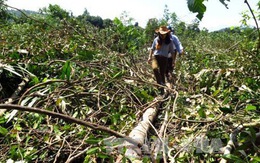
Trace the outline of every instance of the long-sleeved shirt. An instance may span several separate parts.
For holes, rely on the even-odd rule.
[[[174,49],[175,51],[173,41],[172,39],[171,42],[168,44],[166,44],[163,42],[160,49],[156,49],[156,45],[158,42],[159,37],[156,37],[153,42],[151,49],[152,50],[154,51],[153,55],[159,55],[163,56],[168,57],[168,53],[174,53]]]
[[[176,49],[179,54],[181,54],[183,51],[183,47],[180,41],[177,36],[172,33],[171,34],[171,38]],[[168,57],[171,57],[171,54],[169,54]]]

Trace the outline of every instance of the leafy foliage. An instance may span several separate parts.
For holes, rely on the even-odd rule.
[[[50,3],[48,8],[44,8],[39,11],[43,14],[49,15],[51,18],[55,18],[55,19],[57,18],[61,20],[64,19],[69,18],[69,13],[61,8],[59,5],[51,5]]]
[[[187,0],[189,10],[194,13],[198,13],[197,16],[198,19],[201,20],[202,20],[203,16],[206,11],[206,6],[203,4],[204,0]],[[231,1],[229,0],[219,0],[224,6],[225,4],[226,9],[228,5],[224,2],[227,1]]]
[[[193,12],[198,12],[197,17],[197,18],[201,20],[203,18],[203,14],[204,14],[206,10],[206,6],[203,4],[204,0],[191,0],[187,1],[188,3],[189,10]]]
[[[10,16],[7,11],[7,10],[6,6],[3,5],[5,1],[6,0],[0,0],[0,21],[1,23],[5,23],[7,21]]]

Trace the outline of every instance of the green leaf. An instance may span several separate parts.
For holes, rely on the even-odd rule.
[[[111,118],[112,118],[112,122],[115,126],[116,125],[118,124],[118,120],[120,120],[120,114],[116,113],[117,114],[113,114]]]
[[[97,144],[102,140],[94,137],[92,137],[87,139],[84,141],[88,144]]]
[[[219,94],[220,90],[219,89],[215,91],[214,90],[213,97],[215,97]]]
[[[18,149],[18,145],[13,145],[10,147],[9,154],[10,154],[12,158],[14,158],[18,156],[18,151],[17,153]]]
[[[228,155],[223,155],[223,158],[230,161],[235,161],[237,163],[244,163],[244,161],[237,156],[236,156],[232,154],[226,154]]]
[[[90,148],[86,153],[88,155],[94,154],[98,152],[99,151],[99,147],[92,147],[94,148]]]
[[[48,151],[46,149],[46,151],[41,153],[40,158],[40,159],[44,159],[47,155]]]
[[[16,52],[13,53],[9,56],[13,59],[17,59],[16,60],[20,59],[20,55]]]
[[[84,160],[84,163],[89,163],[90,161],[91,156],[87,155]]]
[[[204,110],[204,108],[200,108],[198,111],[198,115],[199,114],[201,118],[206,118],[206,114]]]
[[[250,134],[254,142],[256,139],[256,131],[253,129],[255,128],[249,127]]]
[[[70,131],[71,129],[71,125],[67,124],[66,123],[63,127],[63,131],[64,130]]]
[[[79,50],[77,58],[81,60],[93,60],[94,57],[97,52],[93,51],[89,51],[84,50],[80,51]]]
[[[0,126],[0,134],[4,136],[8,133],[8,130],[7,129]]]
[[[250,104],[246,106],[245,110],[248,111],[255,111],[256,110],[256,106]]]
[[[117,78],[122,77],[123,73],[124,72],[120,71],[114,75],[113,78],[113,79]]]
[[[187,1],[189,10],[194,13],[199,13],[195,16],[200,20],[202,19],[204,14],[206,10],[206,6],[203,4],[204,0],[189,0]]]
[[[30,83],[31,85],[35,85],[39,83],[39,81],[38,77],[34,76],[31,80]]]
[[[62,69],[62,73],[61,78],[64,79],[65,79],[66,76],[66,80],[70,80],[71,74],[71,70],[72,70],[71,66],[70,61],[66,61],[66,62],[63,67]]]
[[[142,96],[146,99],[152,100],[153,98],[151,95],[150,96],[146,90],[142,90],[141,92]]]
[[[219,109],[224,113],[232,113],[233,110],[231,108],[227,107],[220,107]]]
[[[187,1],[189,10],[194,13],[199,13],[195,16],[200,20],[202,20],[202,19],[206,10],[206,6],[203,4],[204,0],[189,0]],[[226,8],[228,8],[227,3],[226,5],[225,1],[231,1],[229,0],[218,0],[224,5],[225,5]]]
[[[100,155],[99,153],[97,157],[104,159],[108,158],[112,157],[111,156],[104,154],[100,153]]]
[[[2,124],[6,122],[6,118],[4,117],[0,117],[0,124]]]
[[[228,10],[228,6],[225,2],[225,1],[229,1],[230,3],[230,0],[219,0]]]
[[[254,156],[248,156],[253,159],[252,162],[260,162],[260,157]]]

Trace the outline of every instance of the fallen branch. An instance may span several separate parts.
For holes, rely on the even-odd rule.
[[[164,143],[165,139],[166,138],[162,139],[164,135],[165,131],[166,127],[167,129],[167,124],[169,119],[169,115],[170,107],[166,107],[168,108],[165,111],[165,115],[164,119],[163,124],[162,124],[158,134],[158,137],[161,139],[157,139],[153,145],[152,144],[151,150],[152,156],[154,160],[156,160],[159,152],[160,152],[162,146],[163,144],[163,148],[164,162],[166,161],[165,156],[165,145]]]
[[[143,115],[142,119],[134,129],[130,132],[129,137],[135,140],[141,144],[144,144],[147,134],[148,131],[150,127],[150,122],[153,122],[157,113],[158,110],[157,107],[155,107],[147,109]],[[142,151],[143,149],[145,152],[146,153],[151,153],[149,152],[147,147],[143,145],[142,148],[142,150],[140,147],[136,146],[132,146],[132,147],[127,149],[125,154],[126,158],[127,156],[130,160],[141,159],[143,154]],[[129,144],[127,141],[125,145],[128,146]]]
[[[230,140],[229,140],[227,145],[225,147],[223,153],[223,155],[226,155],[231,154],[232,150],[234,150],[237,145],[237,136],[240,131],[245,127],[248,126],[252,126],[248,124],[239,125],[238,126],[230,135]],[[260,143],[259,138],[260,140],[260,132],[258,133],[256,133],[255,138],[255,143]],[[253,143],[251,142],[253,141],[249,141],[242,145],[248,146]],[[227,160],[223,158],[222,158],[220,162],[221,163],[227,163]],[[254,123],[253,127],[255,124],[259,125],[259,123]]]
[[[153,158],[153,153],[149,152],[148,146],[145,144],[145,140],[149,129],[157,114],[159,106],[161,106],[161,103],[166,100],[165,99],[161,100],[160,101],[161,97],[158,97],[158,100],[156,97],[155,99],[151,104],[144,109],[143,109],[142,113],[144,113],[141,120],[135,128],[130,132],[129,137],[135,140],[141,144],[143,144],[144,145],[140,147],[131,145],[127,142],[123,144],[124,147],[128,147],[125,153],[126,158],[132,161],[140,161],[142,158],[143,154],[147,154],[152,155],[151,160],[152,158],[152,162],[155,162],[156,157],[154,157]],[[167,85],[162,88],[168,89],[166,90],[170,92],[175,92],[175,90],[171,89],[171,84]],[[157,136],[161,137],[163,137],[159,135],[162,135],[164,130],[165,130],[166,122],[165,123],[161,129],[160,134]],[[120,162],[122,159],[121,155],[117,158],[117,162]],[[158,144],[159,148],[157,147],[154,148],[158,148],[156,152],[156,156],[157,156],[157,152],[158,152],[161,145],[162,144]],[[163,140],[159,140],[160,143]],[[168,115],[167,118],[168,120]]]
[[[88,127],[92,129],[99,130],[108,133],[117,137],[122,138],[128,142],[133,144],[138,147],[140,147],[144,144],[141,144],[141,142],[139,142],[132,138],[124,135],[108,128],[107,127],[92,123],[88,122],[78,119],[71,117],[67,115],[62,114],[51,111],[45,110],[43,109],[30,107],[17,105],[9,104],[0,104],[0,109],[10,110],[15,109],[21,111],[26,111],[43,114],[48,115],[53,117],[62,119],[65,121],[72,123],[74,123]]]
[[[257,53],[258,55],[258,51],[260,47],[260,31],[257,20],[253,11],[250,5],[247,0],[245,0],[244,3],[246,3],[252,15],[256,25],[258,34],[258,40]]]
[[[18,11],[23,15],[28,18],[39,23],[48,25],[49,26],[54,27],[52,25],[46,22],[42,21],[39,20],[29,16],[22,10],[15,7],[13,7],[3,3],[0,4],[6,7],[14,9]]]
[[[231,153],[231,152],[237,145],[237,135],[243,128],[242,124],[241,126],[240,124],[230,135],[230,139],[224,149],[224,155],[232,154]],[[221,163],[227,163],[227,160],[223,158],[222,158],[220,162]]]
[[[135,140],[136,141],[140,144],[142,144],[142,146],[138,146],[130,144],[128,143],[130,142],[125,142],[123,143],[123,147],[126,147],[127,149],[125,153],[125,157],[133,162],[134,161],[141,161],[143,154],[150,154],[149,150],[147,145],[145,145],[145,141],[147,134],[148,131],[150,127],[150,123],[154,120],[157,114],[159,104],[156,101],[156,105],[145,110],[141,120],[134,129],[130,132],[129,136],[130,138]],[[123,158],[120,154],[117,158],[116,162],[121,162]]]
[[[26,95],[32,90],[39,87],[47,85],[52,83],[59,82],[67,83],[69,81],[63,80],[48,80],[48,81],[41,83],[35,85],[31,87],[24,92],[20,98],[18,102],[18,105],[20,105],[22,101],[25,96]]]

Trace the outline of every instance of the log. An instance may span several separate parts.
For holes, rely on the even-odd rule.
[[[152,102],[153,106],[151,106],[147,109],[145,110],[141,120],[135,128],[130,132],[129,137],[130,138],[138,142],[138,144],[139,144],[143,145],[138,147],[139,146],[134,145],[130,142],[125,141],[121,147],[126,147],[125,157],[131,161],[132,162],[142,162],[142,159],[145,153],[151,156],[153,155],[148,148],[148,146],[145,142],[148,130],[150,129],[152,123],[156,117],[157,113],[159,109],[158,109],[165,100],[165,98],[169,95],[168,91],[172,92],[176,92],[172,89],[173,84],[172,86],[173,81],[166,83],[166,85],[167,86],[163,87],[169,90],[165,93],[164,97],[160,96],[156,97],[154,101]],[[123,158],[121,154],[119,157],[118,155],[116,162],[119,163]],[[160,129],[162,133],[165,128],[166,124]],[[156,154],[157,153],[158,153],[160,146],[159,144],[157,148]],[[155,162],[155,157],[151,157],[152,162]],[[167,117],[168,119],[168,114]]]
[[[146,154],[150,154],[148,147],[148,146],[145,142],[147,135],[147,133],[151,126],[150,125],[154,120],[156,117],[158,110],[159,104],[160,103],[156,102],[158,100],[156,97],[155,101],[155,106],[150,108],[146,109],[140,121],[134,129],[129,133],[129,137],[137,142],[143,146],[139,146],[135,145],[128,141],[125,141],[122,146],[127,148],[125,154],[124,154],[126,158],[130,160],[132,162],[142,162],[143,155]],[[118,156],[116,163],[117,161],[118,163],[122,161],[122,156]]]
[[[153,122],[156,116],[158,109],[155,107],[154,107],[146,110],[146,111],[143,115],[142,119],[134,129],[130,132],[129,137],[135,140],[140,144],[144,144],[143,145],[141,148],[136,146],[128,146],[130,145],[129,142],[126,142],[126,146],[132,147],[126,150],[125,156],[131,160],[140,159],[141,159],[143,154],[142,150],[144,150],[145,153],[149,153],[149,151],[147,147],[147,145],[145,145],[145,141],[147,134],[148,131],[150,127],[150,123]]]

